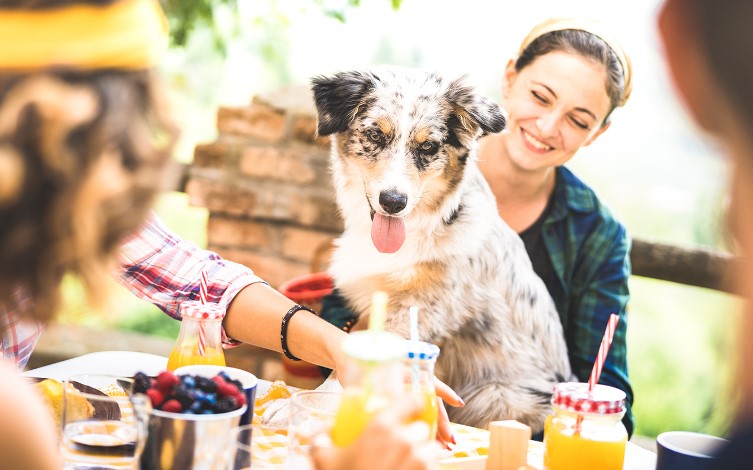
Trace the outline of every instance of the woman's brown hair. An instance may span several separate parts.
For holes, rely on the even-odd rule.
[[[611,112],[625,101],[629,91],[626,87],[625,71],[616,54],[605,41],[590,32],[574,29],[564,29],[549,32],[534,39],[520,54],[515,63],[515,68],[518,72],[528,66],[537,58],[546,54],[560,51],[577,54],[603,65],[607,72],[606,90],[610,99],[611,107],[609,112],[604,120],[603,124],[607,123]]]
[[[0,73],[0,305],[5,304],[18,289],[26,290],[35,304],[34,310],[39,320],[45,320],[55,312],[59,302],[59,285],[65,273],[78,274],[95,301],[102,278],[112,273],[112,257],[119,245],[142,224],[158,187],[162,171],[170,155],[176,133],[173,123],[168,117],[154,72],[108,70],[88,71],[61,70],[19,74]]]

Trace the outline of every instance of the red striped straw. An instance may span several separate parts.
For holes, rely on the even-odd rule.
[[[204,324],[200,318],[199,322],[198,337],[199,335],[198,348],[198,353],[201,357],[205,355],[205,350],[206,336]],[[200,289],[200,300],[202,304],[208,303],[207,298],[208,284],[206,272],[203,269],[200,274],[201,274]]]
[[[602,369],[607,357],[619,319],[618,314],[611,314],[597,355],[595,363],[588,381],[588,388],[589,394],[592,392],[599,379]]]
[[[611,314],[609,318],[605,332],[590,376],[588,382],[588,392],[590,397],[596,384],[597,384],[610,348],[619,318],[618,314]],[[575,427],[575,434],[579,436],[581,428],[581,424],[583,420],[583,415],[578,414]]]

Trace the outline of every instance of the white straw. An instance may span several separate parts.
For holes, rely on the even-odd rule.
[[[410,338],[414,355],[412,363],[412,384],[415,392],[420,392],[419,387],[419,371],[418,344],[419,340],[418,323],[418,307],[413,306],[409,308],[409,318]]]
[[[414,306],[409,308],[410,333],[410,340],[415,343],[419,341],[418,326],[418,308]]]

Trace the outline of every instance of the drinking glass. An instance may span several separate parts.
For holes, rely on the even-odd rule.
[[[287,428],[283,428],[255,423],[241,426],[234,428],[231,433],[231,452],[228,470],[246,470],[250,468],[257,470],[269,470],[283,468],[287,460],[288,446]]]
[[[290,417],[288,431],[289,442],[288,467],[303,470],[312,468],[312,463],[309,454],[312,442],[318,435],[329,435],[334,424],[337,411],[344,393],[336,392],[312,390],[314,391],[300,391],[293,394],[290,400]]]
[[[146,426],[149,410],[148,403],[143,395],[131,396],[133,382],[132,378],[102,375],[78,375],[70,377],[64,384],[62,421],[63,433],[61,444],[64,466],[66,470],[93,469],[136,469],[146,436]]]

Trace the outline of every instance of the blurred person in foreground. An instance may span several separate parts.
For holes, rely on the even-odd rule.
[[[0,362],[0,465],[4,468],[60,468],[56,437],[40,400],[12,363],[26,362],[44,323],[53,317],[58,307],[60,282],[68,272],[79,276],[96,305],[102,279],[118,269],[114,254],[120,249],[122,277],[133,276],[140,287],[133,291],[157,289],[156,297],[167,296],[166,306],[188,299],[170,296],[177,286],[162,277],[163,267],[153,259],[184,243],[148,216],[148,212],[177,133],[167,111],[154,70],[167,44],[167,23],[156,0],[0,0],[0,42],[6,45],[0,52],[0,327],[3,358]],[[280,319],[294,304],[237,264],[234,278],[226,281],[210,299],[231,304],[224,325],[229,335],[280,351],[279,335]],[[313,362],[336,367],[341,332],[312,315],[296,315],[288,333],[290,350]],[[184,257],[172,259],[177,274],[169,279],[190,279],[206,265],[225,267],[231,264],[195,246],[186,248]],[[385,415],[390,432],[370,436],[379,441],[406,442],[406,446],[390,445],[396,449],[436,449],[437,443],[408,441],[401,432],[402,418],[416,412],[409,407],[401,414]],[[423,469],[437,460],[417,459]]]
[[[659,15],[658,25],[671,75],[676,89],[696,123],[722,143],[730,159],[731,169],[730,193],[731,201],[728,216],[728,225],[743,258],[737,272],[738,288],[746,301],[739,331],[739,355],[737,359],[737,377],[739,397],[739,412],[728,444],[712,463],[710,468],[719,469],[747,468],[753,461],[753,370],[750,366],[753,362],[753,344],[749,337],[753,329],[753,30],[753,2],[746,0],[665,0]]]

